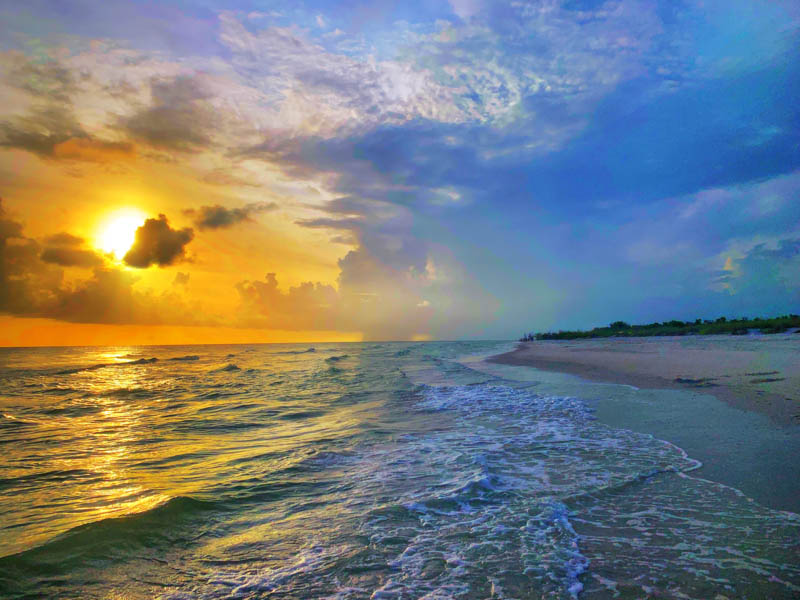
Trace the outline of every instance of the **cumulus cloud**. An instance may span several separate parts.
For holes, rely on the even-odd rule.
[[[445,247],[415,235],[413,215],[409,209],[385,202],[343,196],[327,204],[325,210],[330,216],[300,221],[301,226],[328,230],[346,235],[350,244],[357,246],[338,261],[339,273],[336,287],[308,281],[282,292],[274,274],[268,275],[266,281],[243,281],[237,286],[242,304],[239,313],[248,324],[276,328],[361,331],[367,339],[410,339],[416,335],[431,334],[437,337],[452,337],[459,328],[471,320],[490,319],[497,306],[496,299],[479,285]]]
[[[280,329],[334,329],[347,330],[348,323],[344,323],[341,318],[343,312],[338,293],[332,286],[319,283],[306,282],[285,292],[279,291],[276,273],[269,273],[263,281],[256,280],[252,281],[245,280],[237,284],[236,288],[239,293],[245,312],[255,324]]]
[[[84,239],[65,232],[62,232],[48,237],[44,240],[46,245],[40,256],[43,262],[66,267],[77,267],[90,268],[102,266],[105,262],[102,256],[90,249],[86,248]]]
[[[202,230],[227,228],[243,222],[252,221],[252,216],[256,214],[274,210],[278,208],[277,204],[273,202],[262,202],[258,203],[251,203],[242,207],[234,208],[228,208],[218,204],[217,205],[203,206],[198,209],[187,209],[183,213],[193,218],[195,225]]]
[[[168,293],[158,294],[137,291],[134,286],[137,280],[135,276],[121,269],[107,268],[96,268],[91,278],[61,288],[55,292],[54,298],[42,307],[42,313],[48,317],[73,322],[119,324],[162,324],[173,323],[193,324],[203,320],[184,306],[183,299],[176,295]]]
[[[87,268],[99,266],[103,264],[103,258],[89,250],[64,247],[51,247],[44,249],[41,255],[41,259],[45,262],[67,267],[71,266]]]
[[[746,252],[743,257],[735,261],[728,261],[727,268],[719,279],[730,293],[757,298],[766,303],[782,302],[784,306],[796,305],[800,298],[800,237],[779,239],[776,244],[759,243]]]
[[[123,259],[126,264],[138,268],[146,268],[152,265],[163,267],[185,260],[185,246],[195,237],[192,228],[185,228],[178,230],[171,228],[165,215],[160,214],[157,219],[148,219],[136,231],[134,243]]]
[[[45,238],[46,247],[43,252],[39,243],[25,236],[22,224],[8,215],[0,200],[0,313],[26,317],[52,318],[70,322],[124,324],[216,324],[215,320],[204,311],[187,306],[184,297],[172,292],[156,293],[136,288],[137,278],[131,273],[121,269],[94,264],[80,264],[94,267],[90,277],[69,282],[65,280],[61,265],[66,262],[70,266],[83,262],[95,262],[84,255],[69,254],[82,251],[83,239],[68,233],[61,233]],[[42,255],[49,250],[58,251],[59,259],[47,263]]]
[[[22,315],[33,315],[45,311],[44,306],[53,299],[62,286],[63,276],[62,271],[39,260],[40,247],[36,241],[24,236],[22,224],[7,216],[0,202],[0,312]]]

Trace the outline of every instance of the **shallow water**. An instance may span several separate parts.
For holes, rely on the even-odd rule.
[[[505,598],[708,597],[792,598],[800,594],[800,516],[763,507],[735,489],[694,476],[700,463],[680,448],[649,435],[602,424],[585,398],[541,392],[535,381],[481,371],[457,361],[466,355],[496,353],[509,344],[508,343],[350,344],[0,350],[0,515],[0,597],[63,598]]]

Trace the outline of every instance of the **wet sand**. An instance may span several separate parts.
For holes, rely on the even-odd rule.
[[[512,352],[489,358],[488,362],[510,365],[531,366],[542,370],[568,373],[592,381],[625,384],[647,389],[684,389],[710,394],[737,408],[766,415],[774,422],[781,425],[800,425],[800,334],[779,334],[771,336],[733,338],[728,336],[632,338],[523,342]]]
[[[472,366],[500,377],[530,381],[541,395],[565,395],[583,398],[595,411],[597,419],[609,426],[645,433],[677,445],[704,466],[692,474],[736,488],[766,507],[800,513],[800,379],[800,334],[781,334],[755,337],[719,336],[525,342],[512,352],[483,359]]]

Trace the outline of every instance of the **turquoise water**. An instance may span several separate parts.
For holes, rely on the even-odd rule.
[[[800,595],[800,516],[766,508],[735,489],[694,476],[699,463],[680,448],[646,434],[605,425],[596,420],[591,404],[578,397],[538,392],[534,382],[476,369],[458,360],[468,355],[491,354],[511,347],[506,342],[416,343],[0,350],[0,596],[11,598],[391,598],[715,598],[791,598]]]

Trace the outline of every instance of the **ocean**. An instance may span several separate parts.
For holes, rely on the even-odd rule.
[[[176,347],[0,349],[0,598],[218,599],[223,598],[443,599],[448,598],[800,598],[800,516],[765,507],[734,487],[707,480],[697,473],[700,462],[681,448],[651,435],[600,422],[594,404],[551,383],[541,387],[534,377],[516,377],[514,369],[483,368],[477,359],[512,348],[509,342],[434,342]]]

